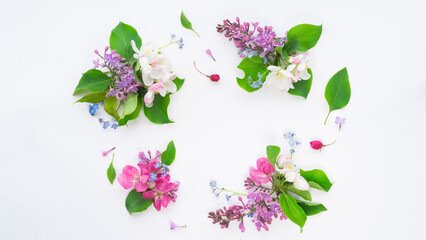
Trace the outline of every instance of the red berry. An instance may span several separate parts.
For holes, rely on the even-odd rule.
[[[220,76],[217,74],[211,74],[213,75],[209,76],[210,80],[216,82],[220,80]]]
[[[319,150],[323,148],[324,145],[323,144],[321,141],[315,140],[316,141],[311,141],[310,144],[311,148],[316,149],[314,150]]]

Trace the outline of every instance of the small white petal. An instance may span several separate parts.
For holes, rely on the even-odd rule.
[[[291,182],[295,182],[295,181],[297,177],[297,173],[293,171],[290,171],[285,174],[286,181]]]
[[[309,185],[307,181],[302,177],[301,176],[297,176],[295,181],[294,182],[294,187],[300,190],[307,191],[305,190],[309,190]]]
[[[301,79],[306,80],[308,80],[310,77],[310,75],[308,71],[306,70],[304,70],[300,72],[300,75]]]
[[[163,83],[164,87],[167,91],[171,93],[175,93],[177,91],[177,87],[175,83],[172,81],[167,81]]]

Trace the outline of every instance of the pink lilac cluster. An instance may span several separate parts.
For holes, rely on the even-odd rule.
[[[138,168],[128,165],[124,167],[122,173],[118,176],[118,181],[125,190],[134,188],[138,192],[142,193],[143,198],[148,199],[153,199],[154,206],[159,212],[163,206],[163,208],[167,207],[170,202],[171,201],[175,202],[177,197],[176,193],[179,187],[179,182],[171,182],[170,180],[169,167],[161,162],[161,152],[157,151],[154,157],[149,150],[146,155],[143,151],[138,156],[140,160],[138,164]]]
[[[138,87],[142,86],[135,78],[133,72],[132,66],[125,62],[123,62],[127,59],[121,57],[114,49],[108,53],[109,48],[108,45],[105,49],[103,56],[99,54],[98,50],[93,51],[103,60],[102,64],[99,59],[93,61],[94,65],[94,69],[102,68],[106,68],[110,72],[112,77],[114,80],[111,85],[108,93],[105,97],[116,96],[114,97],[126,98],[127,94],[138,91]]]
[[[275,47],[282,46],[287,41],[286,38],[287,37],[279,38],[273,30],[273,26],[267,26],[261,27],[258,22],[251,23],[245,22],[240,22],[240,20],[237,16],[236,22],[232,22],[228,19],[224,19],[223,24],[218,24],[217,29],[218,32],[221,33],[225,32],[225,37],[229,38],[230,41],[233,40],[236,46],[236,47],[240,49],[240,57],[250,57],[256,54],[263,58],[269,58]]]
[[[239,205],[232,205],[227,210],[226,206],[225,208],[210,212],[208,217],[213,220],[213,224],[218,223],[223,228],[228,228],[231,221],[239,221],[239,227],[242,232],[246,231],[245,230],[244,221],[244,217],[252,218],[251,222],[252,221],[255,225],[259,232],[262,228],[268,231],[269,229],[268,224],[271,224],[274,218],[287,219],[282,210],[277,200],[272,198],[269,193],[261,192],[251,192],[247,197],[247,203],[244,203],[241,197],[238,197],[238,200],[242,203]]]

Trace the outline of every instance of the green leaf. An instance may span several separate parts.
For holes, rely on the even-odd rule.
[[[306,51],[310,49],[316,45],[321,35],[322,31],[322,25],[316,26],[317,25],[305,24],[300,24],[290,29],[288,33],[287,34],[287,38],[289,42],[296,39],[298,40],[298,45],[297,50],[302,51]]]
[[[128,61],[135,60],[133,56],[135,52],[134,51],[131,45],[131,40],[133,40],[138,48],[140,48],[142,44],[142,41],[136,30],[131,26],[121,22],[112,30],[109,41],[111,49],[114,49],[120,56]]]
[[[86,90],[88,91],[95,92],[105,91],[109,86],[112,79],[109,77],[104,73],[99,70],[93,69],[91,69],[84,73],[77,86],[73,94],[73,95],[77,94]]]
[[[308,171],[303,171],[305,170],[300,169],[300,174],[302,177],[306,179],[306,180],[312,188],[315,188],[324,191],[328,192],[332,186],[333,185],[330,181],[327,176],[322,170],[316,169]]]
[[[324,205],[317,203],[313,203],[302,201],[300,201],[296,200],[298,205],[301,207],[307,216],[311,216],[327,210]]]
[[[349,80],[348,73],[346,67],[336,73],[329,81],[326,87],[325,96],[329,106],[329,112],[325,120],[324,126],[325,125],[329,116],[332,111],[340,109],[346,106],[349,102],[351,94],[351,90]]]
[[[172,123],[174,122],[170,120],[168,116],[167,109],[170,102],[170,95],[168,94],[164,97],[159,96],[161,95],[156,95],[153,104],[153,106],[149,107],[148,108],[145,104],[144,107],[144,113],[145,115],[151,122],[159,124]]]
[[[311,70],[310,68],[306,70],[309,72],[310,76],[311,77],[307,80],[301,80],[293,84],[294,88],[295,89],[290,89],[289,88],[288,93],[293,95],[300,96],[306,99],[310,91],[312,83],[313,75]]]
[[[140,96],[136,93],[131,93],[131,94],[127,96],[127,99],[123,109],[123,112],[121,117],[118,121],[118,126],[126,125],[128,121],[136,119],[138,117],[142,107],[143,103],[142,96]]]
[[[112,96],[111,96],[107,98],[106,99],[104,102],[104,110],[109,114],[114,117],[117,121],[119,120],[119,116],[117,110],[118,100],[116,97]]]
[[[292,221],[298,225],[299,225],[302,229],[306,221],[307,217],[307,216],[301,207],[297,204],[295,199],[289,195],[284,193],[280,194],[280,200],[279,198],[280,205],[285,215]]]
[[[298,40],[296,39],[291,40],[293,41],[287,41],[289,42],[285,43],[282,49],[282,53],[281,51],[282,55],[283,53],[287,56],[292,54],[297,51],[298,45]],[[285,57],[284,55],[283,57]]]
[[[113,184],[113,182],[116,176],[116,172],[114,167],[113,164],[114,154],[111,162],[107,170],[107,176],[111,184]]]
[[[171,165],[173,162],[175,158],[176,152],[175,146],[173,141],[174,140],[170,141],[168,145],[166,150],[162,152],[161,157],[161,162],[167,165]]]
[[[192,28],[192,23],[188,20],[183,11],[182,10],[180,18],[182,26],[185,28],[186,28],[192,31],[199,37],[201,36]]]
[[[312,197],[310,192],[306,190],[307,191],[300,190],[294,187],[295,186],[290,186],[287,190],[290,192],[295,194],[301,197],[306,200],[311,201],[312,201]]]
[[[267,156],[269,161],[275,169],[275,164],[278,156],[280,152],[280,148],[278,146],[270,145],[266,147]]]
[[[269,73],[267,69],[268,66],[265,64],[263,59],[256,55],[251,58],[245,57],[238,66],[239,69],[243,70],[245,74],[244,78],[237,78],[238,85],[242,88],[248,92],[253,92],[260,89],[260,86],[259,88],[255,88],[249,85],[254,82],[258,81],[260,77],[262,83],[265,82],[266,78]]]
[[[104,101],[105,99],[106,92],[102,91],[103,92],[97,92],[91,93],[83,97],[74,103],[81,102],[98,103]]]
[[[153,201],[152,199],[144,199],[142,193],[143,192],[137,192],[134,188],[128,195],[126,199],[125,205],[127,210],[130,214],[137,212],[141,212],[146,210],[148,207],[152,205]]]
[[[181,79],[176,77],[176,78],[172,81],[176,84],[177,88],[176,92],[179,91],[179,90],[182,86],[184,83],[184,79]]]

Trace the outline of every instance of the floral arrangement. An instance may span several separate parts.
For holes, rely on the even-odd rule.
[[[171,41],[163,47],[157,48],[152,44],[148,43],[142,44],[142,40],[135,29],[131,26],[120,22],[112,31],[109,40],[109,46],[105,47],[103,52],[96,50],[94,51],[98,58],[94,62],[94,67],[83,74],[73,94],[74,95],[87,94],[75,102],[85,102],[92,103],[89,107],[89,114],[94,115],[101,105],[108,114],[112,117],[111,121],[106,121],[100,120],[104,128],[110,126],[115,129],[119,126],[126,125],[128,121],[132,120],[137,118],[142,109],[145,115],[151,122],[161,124],[173,122],[168,117],[167,110],[170,100],[170,95],[178,91],[183,84],[184,80],[177,77],[172,69],[168,58],[162,50],[165,46],[173,44],[178,44],[180,48],[184,47],[182,38],[178,39],[175,35],[172,35]]]
[[[132,189],[127,196],[125,204],[126,208],[129,213],[141,212],[145,210],[153,204],[157,211],[167,207],[171,201],[175,202],[177,197],[176,193],[179,187],[179,182],[171,182],[170,171],[169,167],[174,161],[176,152],[174,144],[172,140],[168,145],[166,150],[162,152],[158,151],[153,155],[151,151],[141,152],[138,154],[139,162],[136,167],[128,165],[123,168],[122,172],[118,177],[119,184],[126,190]],[[112,161],[107,171],[107,175],[109,180],[112,185],[116,175],[113,165]]]
[[[314,63],[310,56],[309,50],[316,45],[321,36],[322,30],[322,25],[300,24],[292,28],[282,36],[278,36],[271,26],[260,26],[258,22],[243,22],[237,17],[236,22],[232,22],[228,19],[224,20],[222,24],[218,24],[217,31],[224,34],[239,50],[240,57],[244,58],[238,66],[238,68],[244,71],[245,77],[236,79],[239,86],[248,92],[253,92],[258,90],[264,86],[270,86],[275,87],[292,95],[300,96],[306,99],[310,91],[313,78],[312,68]],[[348,75],[346,68],[343,68],[332,77],[328,83],[326,88],[325,97],[329,105],[329,112],[345,107],[348,103],[350,98],[350,87]]]
[[[256,163],[256,168],[252,166],[249,170],[250,176],[244,181],[244,185],[248,193],[240,193],[222,188],[218,186],[216,181],[211,181],[210,185],[214,194],[218,196],[223,193],[228,201],[234,196],[238,196],[238,204],[233,205],[216,210],[209,213],[208,217],[212,219],[214,224],[218,223],[223,228],[228,228],[231,221],[239,222],[239,228],[243,233],[245,229],[244,221],[252,220],[259,232],[262,228],[267,231],[274,218],[284,220],[289,219],[296,224],[302,229],[306,221],[308,216],[314,215],[327,210],[322,204],[312,202],[311,194],[309,190],[312,188],[328,192],[332,186],[332,184],[325,173],[321,170],[317,169],[306,171],[301,169],[297,169],[294,163],[293,156],[295,148],[301,143],[294,138],[295,134],[288,132],[283,136],[287,139],[290,146],[290,153],[288,157],[280,153],[280,147],[271,145],[266,147],[267,157],[260,157]]]

